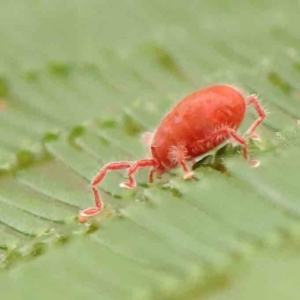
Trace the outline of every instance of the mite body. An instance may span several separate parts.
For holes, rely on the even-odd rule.
[[[256,128],[261,124],[266,116],[265,110],[261,107],[256,97],[252,96],[245,98],[241,92],[233,87],[225,85],[216,85],[196,92],[186,97],[171,110],[162,120],[156,131],[151,136],[148,132],[144,136],[149,148],[152,157],[131,162],[130,161],[112,162],[105,165],[95,177],[92,182],[92,187],[95,199],[95,207],[88,208],[80,212],[79,218],[81,222],[85,222],[87,217],[95,215],[101,211],[103,206],[99,193],[96,186],[102,181],[108,171],[126,169],[128,174],[128,181],[119,185],[124,188],[133,188],[137,185],[133,175],[140,169],[150,167],[149,182],[153,182],[153,178],[155,173],[159,179],[162,174],[170,169],[181,166],[184,172],[184,178],[188,179],[193,177],[193,173],[188,166],[188,162],[214,149],[226,141],[230,139],[241,145],[243,149],[243,156],[250,165],[255,166],[259,165],[258,161],[250,160],[247,148],[247,140],[242,136],[237,133],[237,131],[244,119],[247,105],[253,104],[258,114],[258,118],[252,125],[247,132],[250,138],[258,140],[259,136],[255,132]]]

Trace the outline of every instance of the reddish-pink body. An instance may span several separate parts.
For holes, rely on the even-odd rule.
[[[164,117],[156,131],[152,134],[146,133],[144,137],[150,149],[151,157],[134,161],[122,161],[109,163],[104,166],[91,182],[95,200],[95,206],[86,209],[80,212],[79,218],[81,222],[85,222],[87,217],[93,216],[99,213],[102,209],[103,205],[98,191],[97,186],[104,178],[108,171],[127,169],[128,181],[119,185],[124,188],[134,188],[136,185],[134,175],[139,169],[149,167],[150,168],[149,179],[149,183],[153,182],[153,176],[156,172],[158,178],[169,169],[181,166],[184,172],[184,178],[189,179],[193,177],[193,173],[188,165],[189,161],[212,150],[230,138],[242,146],[243,157],[253,166],[258,166],[258,161],[254,161],[249,159],[247,147],[247,140],[236,132],[243,120],[245,115],[246,105],[254,105],[259,117],[254,122],[247,132],[251,139],[259,139],[259,137],[255,132],[256,128],[263,122],[266,114],[255,96],[245,98],[240,91],[233,87],[226,85],[217,85],[196,92],[186,97],[178,104]]]
[[[169,112],[163,119],[155,133],[151,142],[150,147],[153,158],[158,162],[160,170],[164,170],[176,167],[179,164],[176,160],[176,149],[181,148],[185,148],[185,157],[187,161],[202,155],[210,151],[230,137],[226,133],[222,136],[212,137],[217,130],[223,127],[228,127],[235,130],[240,126],[244,118],[246,107],[245,97],[236,89],[230,86],[221,85],[207,88],[196,92],[186,97]]]

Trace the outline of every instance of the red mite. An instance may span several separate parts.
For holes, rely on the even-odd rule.
[[[171,110],[162,120],[157,130],[153,133],[145,133],[144,139],[148,146],[151,154],[150,158],[133,161],[128,161],[112,162],[105,165],[91,182],[95,200],[95,207],[88,208],[80,212],[79,218],[80,222],[85,222],[87,218],[96,215],[102,210],[103,206],[97,187],[106,175],[107,171],[111,171],[127,169],[128,181],[120,184],[121,187],[130,189],[136,186],[134,175],[141,168],[150,168],[149,181],[152,184],[154,173],[160,179],[162,174],[170,169],[181,166],[184,172],[184,178],[189,179],[193,177],[193,173],[188,166],[188,162],[193,160],[198,157],[209,152],[229,139],[242,146],[243,152],[243,156],[248,163],[253,166],[259,166],[259,161],[250,160],[247,147],[247,140],[236,132],[244,119],[247,104],[248,105],[253,104],[258,114],[258,118],[252,125],[247,132],[251,139],[260,140],[259,136],[255,132],[256,128],[262,123],[266,116],[266,113],[259,103],[256,97],[252,96],[245,98],[240,91],[233,87],[225,85],[215,85],[196,92],[186,97]]]

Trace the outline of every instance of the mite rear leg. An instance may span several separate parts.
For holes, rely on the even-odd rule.
[[[100,213],[103,208],[103,204],[99,193],[97,189],[97,185],[104,179],[108,171],[114,171],[118,170],[127,169],[131,167],[133,163],[133,162],[124,161],[122,162],[112,162],[108,164],[106,164],[94,178],[91,183],[92,187],[93,194],[94,194],[95,205],[94,207],[90,207],[81,211],[79,215],[79,219],[81,223],[86,222],[87,218],[95,215],[99,213]]]
[[[258,115],[258,117],[248,130],[247,133],[250,137],[251,139],[256,140],[260,140],[260,137],[255,131],[257,128],[263,121],[266,117],[266,112],[260,104],[258,100],[255,96],[252,96],[247,99],[246,104],[249,105],[253,104]]]
[[[136,173],[139,169],[143,168],[152,167],[152,169],[150,171],[149,177],[149,181],[150,183],[153,182],[153,174],[155,171],[156,162],[152,159],[142,159],[144,160],[140,160],[131,165],[129,169],[128,170],[128,182],[124,182],[120,184],[120,187],[124,188],[131,189],[136,187],[136,181],[134,177],[134,173]]]
[[[242,154],[246,161],[253,167],[258,167],[260,164],[261,163],[257,160],[250,160],[248,152],[248,147],[246,139],[238,134],[236,131],[230,128],[225,127],[225,128],[220,129],[214,133],[210,140],[215,139],[217,140],[220,137],[226,136],[226,135],[233,139],[234,141],[242,146]]]

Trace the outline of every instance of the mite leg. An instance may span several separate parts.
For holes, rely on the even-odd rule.
[[[258,100],[255,96],[251,96],[251,97],[247,99],[246,104],[249,105],[253,104],[258,115],[258,117],[248,130],[247,133],[252,139],[256,140],[260,140],[260,139],[259,135],[255,133],[256,128],[262,123],[266,116],[266,111],[263,109]]]
[[[173,148],[170,153],[173,160],[174,160],[183,168],[184,174],[184,179],[190,179],[194,177],[194,172],[190,170],[190,169],[186,161],[186,148],[184,147],[177,146]]]
[[[120,187],[130,189],[136,187],[136,181],[133,175],[141,168],[152,167],[152,168],[149,175],[149,179],[150,183],[152,179],[153,182],[153,173],[155,170],[156,162],[152,159],[142,159],[144,160],[140,160],[131,165],[129,169],[128,170],[128,182],[124,182],[120,184]]]
[[[227,135],[233,139],[236,142],[242,146],[243,150],[243,156],[245,159],[251,166],[256,167],[260,165],[260,162],[257,160],[250,160],[248,152],[248,147],[246,139],[238,134],[236,131],[230,128],[222,128],[215,132],[211,138],[212,139],[218,139],[218,137],[226,136]]]
[[[157,172],[156,170],[157,178],[159,181],[162,177],[163,171],[159,170],[157,170]]]
[[[185,160],[182,160],[179,162],[184,171],[184,179],[192,179],[194,176],[194,172],[190,170],[190,169],[187,164]]]
[[[154,174],[156,171],[156,169],[155,168],[151,168],[149,174],[148,179],[149,183],[153,183],[154,179],[153,181]]]
[[[158,169],[154,167],[150,170],[148,179],[149,183],[153,183],[154,179],[154,174],[156,171],[156,176],[159,181],[162,177],[163,171]]]
[[[129,162],[125,161],[123,162],[113,162],[105,165],[100,171],[94,178],[91,183],[95,201],[95,205],[94,207],[90,207],[81,211],[79,215],[79,218],[80,222],[85,222],[87,218],[93,216],[97,214],[102,210],[103,206],[99,193],[96,186],[103,180],[107,173],[107,171],[113,171],[125,169],[129,168],[132,166],[133,162]]]

